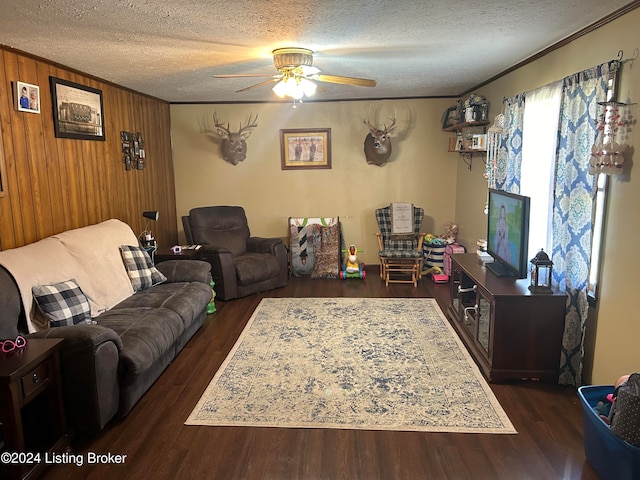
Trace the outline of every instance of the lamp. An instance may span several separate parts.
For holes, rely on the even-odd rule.
[[[145,226],[145,230],[141,233],[140,238],[141,243],[144,248],[156,247],[156,242],[150,229],[149,221],[147,221]],[[159,217],[159,211],[144,211],[142,215],[145,218],[149,220],[157,221]]]
[[[144,211],[143,213],[143,217],[152,220],[157,221],[159,217],[159,211]]]

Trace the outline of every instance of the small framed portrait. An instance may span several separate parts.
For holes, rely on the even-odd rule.
[[[40,91],[39,86],[19,81],[16,81],[12,83],[13,85],[13,91],[15,104],[15,108],[19,111],[24,112],[40,114]]]
[[[457,107],[453,106],[447,109],[444,113],[442,119],[442,128],[445,129],[453,127],[459,123]]]

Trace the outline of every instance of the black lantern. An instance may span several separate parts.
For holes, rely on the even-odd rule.
[[[552,280],[552,271],[553,263],[543,249],[541,249],[534,258],[530,260],[531,265],[530,276],[530,282],[529,289],[534,293],[552,293],[552,288],[551,284]]]

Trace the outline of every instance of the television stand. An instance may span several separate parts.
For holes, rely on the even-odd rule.
[[[450,322],[487,379],[493,383],[510,379],[537,379],[553,383],[558,382],[562,336],[564,331],[566,294],[554,291],[550,294],[535,294],[528,289],[529,280],[512,277],[500,277],[488,272],[488,268],[475,253],[451,254],[450,298],[447,313]]]
[[[485,267],[495,275],[499,277],[515,277],[516,275],[505,267],[502,263],[498,262],[492,262],[488,263],[485,263]]]

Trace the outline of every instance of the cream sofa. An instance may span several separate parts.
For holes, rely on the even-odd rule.
[[[210,265],[205,262],[192,260],[168,261],[157,265],[157,270],[166,277],[166,281],[135,293],[120,251],[122,245],[138,246],[137,237],[128,225],[118,220],[109,220],[99,224],[64,232],[23,247],[0,252],[0,339],[9,339],[23,333],[29,346],[29,338],[64,338],[61,356],[61,365],[68,422],[79,431],[93,431],[101,429],[113,416],[127,414],[199,328],[206,317],[206,308],[212,297],[210,285]],[[90,308],[90,323],[51,327],[34,300],[31,288],[63,282],[73,278],[88,300]]]

